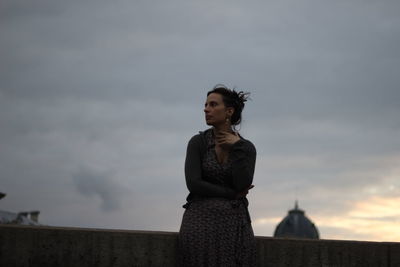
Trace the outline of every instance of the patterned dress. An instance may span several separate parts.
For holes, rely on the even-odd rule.
[[[254,234],[252,228],[249,214],[247,208],[247,198],[235,200],[225,198],[211,197],[198,197],[191,200],[184,206],[185,210],[178,238],[179,254],[178,261],[179,266],[186,267],[206,267],[221,266],[225,267],[236,266],[255,266],[255,261],[256,255]],[[206,133],[207,148],[202,161],[202,171],[204,179],[212,183],[229,186],[231,175],[232,161],[228,158],[227,163],[219,163],[215,151],[215,145],[212,130]]]

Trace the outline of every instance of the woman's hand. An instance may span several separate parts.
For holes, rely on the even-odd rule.
[[[226,131],[221,131],[216,134],[216,145],[217,145],[226,150],[227,150],[235,143],[240,140],[239,134],[235,132],[233,133]]]
[[[254,188],[254,185],[250,185],[249,187],[241,192],[240,192],[236,195],[236,199],[238,199],[246,197],[246,196],[249,192],[250,189]]]

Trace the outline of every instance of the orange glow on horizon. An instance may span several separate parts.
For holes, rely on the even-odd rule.
[[[326,239],[358,240],[375,241],[400,242],[400,197],[383,197],[375,196],[365,200],[356,202],[347,212],[330,216],[310,215],[310,219],[315,223],[321,234],[321,238]],[[283,218],[272,217],[256,218],[253,223],[256,228],[263,228],[268,226],[275,227]],[[324,228],[331,232],[324,233]]]

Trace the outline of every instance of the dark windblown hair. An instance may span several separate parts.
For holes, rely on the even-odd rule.
[[[241,122],[241,114],[246,102],[249,97],[250,93],[241,91],[238,92],[234,89],[230,89],[224,85],[222,84],[217,84],[212,90],[207,93],[207,97],[208,96],[212,93],[216,93],[222,95],[223,101],[226,107],[232,107],[234,108],[234,112],[232,115],[231,120],[231,124],[235,126],[240,124]]]

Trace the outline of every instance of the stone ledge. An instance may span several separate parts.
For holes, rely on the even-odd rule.
[[[177,233],[173,232],[117,230],[82,228],[0,225],[0,266],[14,267],[39,266],[81,267],[88,266],[110,267],[135,266],[175,266],[175,259],[177,243]],[[309,266],[330,267],[400,267],[400,243],[386,242],[376,242],[324,240],[285,239],[266,237],[257,237],[258,266],[285,267],[305,267]]]

